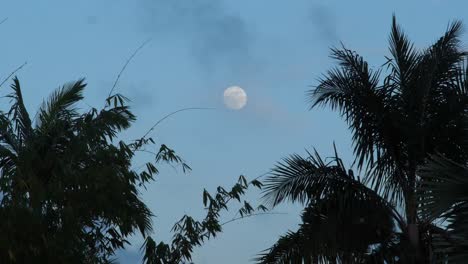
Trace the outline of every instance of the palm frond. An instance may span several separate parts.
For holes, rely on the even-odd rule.
[[[414,76],[408,86],[401,87],[404,111],[408,112],[409,125],[413,124],[412,127],[421,123],[431,109],[429,105],[438,105],[437,101],[445,99],[443,95],[452,90],[450,89],[457,80],[459,76],[460,63],[465,59],[467,53],[460,49],[460,35],[462,28],[461,22],[457,21],[450,25],[445,33],[441,38],[428,48],[422,52],[413,73]]]
[[[280,237],[278,241],[270,248],[266,250],[256,258],[254,259],[257,263],[266,264],[281,264],[298,263],[302,263],[305,259],[309,259],[312,257],[305,251],[304,247],[309,240],[308,236],[304,236],[300,230],[296,232],[291,231]]]
[[[91,120],[87,125],[87,134],[91,136],[96,136],[107,137],[112,139],[116,136],[118,132],[127,129],[136,118],[130,110],[129,107],[124,105],[125,106],[118,106],[101,110],[99,113],[94,109],[85,115],[84,120],[90,119]]]
[[[451,210],[452,206],[467,200],[468,196],[468,169],[462,165],[454,162],[441,155],[432,155],[430,162],[420,169],[420,175],[422,179],[420,188],[421,210],[422,214],[431,219],[437,218],[443,215],[447,216],[447,212]]]
[[[468,225],[468,168],[444,157],[440,155],[433,155],[429,163],[422,168],[420,172],[422,179],[421,185],[419,189],[419,195],[421,200],[420,213],[426,222],[433,222],[434,219],[439,218],[445,219],[448,224],[445,229],[438,228],[433,226],[432,230],[434,231],[433,244],[437,253],[442,254],[446,254],[451,263],[460,263],[468,257]]]
[[[390,52],[393,58],[388,60],[387,64],[391,69],[391,73],[386,80],[386,85],[390,85],[390,92],[397,88],[400,93],[403,86],[406,88],[413,77],[414,69],[418,64],[420,58],[419,53],[415,50],[414,45],[410,41],[396,21],[396,17],[393,15],[391,33],[389,39]]]
[[[463,26],[462,21],[458,20],[456,20],[449,24],[446,31],[442,37],[433,45],[432,49],[443,49],[450,48],[457,49],[459,48],[460,40],[461,42],[460,37],[463,30]]]
[[[21,89],[20,83],[17,77],[15,77],[10,87],[14,91],[7,96],[12,99],[13,103],[8,114],[11,118],[12,121],[15,125],[15,132],[19,141],[27,140],[33,131],[32,129],[31,122],[30,118],[25,106]]]
[[[332,49],[332,57],[338,60],[341,67],[330,70],[320,82],[316,89],[310,91],[308,95],[312,103],[312,107],[319,105],[328,105],[333,110],[338,110],[347,122],[351,130],[356,164],[359,170],[367,167],[367,174],[376,174],[374,186],[386,187],[385,193],[399,193],[404,186],[403,175],[393,173],[397,177],[385,178],[377,175],[389,175],[392,169],[401,162],[401,152],[400,148],[401,136],[399,132],[401,112],[397,109],[395,100],[391,96],[389,85],[379,86],[379,79],[380,71],[372,71],[362,57],[344,47],[342,50]],[[389,182],[393,184],[385,184]]]
[[[85,87],[84,79],[77,80],[79,81],[69,83],[58,89],[53,92],[48,99],[48,100],[43,103],[39,110],[38,115],[38,122],[37,124],[40,129],[44,129],[46,127],[55,119],[59,117],[63,114],[72,115],[74,114],[74,110],[69,107],[71,107],[83,98],[82,94]]]
[[[374,207],[365,200],[343,200],[338,195],[318,201],[312,202],[305,210],[302,216],[302,223],[296,232],[290,232],[280,238],[277,243],[256,259],[260,263],[298,263],[314,261],[313,263],[327,263],[337,261],[341,263],[361,263],[366,259],[372,245],[385,244],[392,238],[393,230],[393,221],[386,208]]]
[[[386,200],[379,196],[377,192],[369,188],[360,181],[360,178],[355,176],[352,170],[347,171],[337,153],[330,162],[326,163],[316,151],[313,155],[309,153],[307,158],[294,154],[280,162],[272,169],[271,174],[264,180],[264,198],[268,200],[274,206],[287,200],[294,202],[308,203],[314,200],[318,200],[343,192],[343,190],[349,191],[351,195],[363,196],[370,197],[379,203],[391,205]]]
[[[466,59],[464,61],[460,62],[459,66],[458,75],[456,79],[455,86],[457,90],[459,95],[464,97],[468,96],[468,66],[467,68],[468,62],[468,58],[464,58]]]
[[[462,29],[462,25],[461,21],[456,21],[450,24],[444,35],[437,41],[422,53],[422,58],[418,66],[421,74],[420,78],[428,78],[429,83],[432,82],[432,88],[445,88],[445,82],[451,82],[455,76],[459,67],[459,63],[463,61],[467,53],[461,50],[460,45],[460,36]]]
[[[3,113],[0,113],[0,144],[4,145],[6,147],[15,152],[16,152],[20,149],[19,141],[12,126],[11,122],[7,115]]]
[[[305,204],[310,198],[306,191],[313,187],[314,189],[309,192],[316,191],[320,197],[321,191],[325,191],[325,188],[329,182],[327,181],[330,174],[336,170],[341,171],[339,168],[329,167],[323,161],[320,156],[310,156],[308,160],[296,154],[294,154],[282,160],[284,162],[279,162],[276,167],[272,170],[271,175],[265,180],[264,195],[273,205],[277,205],[287,199],[293,201],[298,201]]]
[[[468,215],[467,207],[465,207],[462,214],[460,214],[458,219],[453,222],[451,228],[442,228],[434,225],[430,225],[429,229],[432,234],[432,243],[434,254],[434,259],[438,259],[443,260],[436,263],[453,263],[457,264],[465,263],[468,256],[468,242],[466,234],[467,231],[468,221],[467,219]],[[453,225],[456,221],[464,227],[463,233],[457,232],[459,228]],[[453,227],[455,227],[457,231],[453,231]]]

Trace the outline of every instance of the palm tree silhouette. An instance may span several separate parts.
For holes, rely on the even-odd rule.
[[[338,111],[348,124],[352,134],[356,168],[364,177],[355,176],[353,171],[345,169],[337,153],[330,162],[326,162],[316,153],[307,157],[293,155],[280,162],[266,181],[265,196],[275,205],[287,201],[300,202],[306,205],[299,230],[286,235],[257,259],[261,263],[390,263],[431,263],[445,258],[448,254],[434,251],[433,239],[446,231],[430,218],[426,218],[419,209],[422,204],[418,191],[421,185],[420,168],[428,162],[429,155],[437,152],[454,161],[462,163],[467,161],[468,151],[463,146],[464,135],[463,122],[468,103],[468,74],[465,68],[466,52],[461,49],[459,37],[462,26],[460,22],[451,23],[444,35],[430,47],[418,51],[408,39],[394,18],[389,39],[391,56],[381,68],[374,71],[360,55],[346,48],[332,49],[331,57],[337,60],[339,67],[329,70],[317,87],[308,93],[312,108],[321,105],[328,106]]]

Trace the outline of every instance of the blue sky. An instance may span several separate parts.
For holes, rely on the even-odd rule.
[[[188,176],[165,166],[154,183],[143,193],[143,197],[155,214],[155,239],[169,241],[172,224],[186,213],[199,217],[203,216],[201,193],[204,187],[213,192],[217,185],[231,186],[241,173],[252,179],[268,170],[282,157],[295,152],[303,154],[305,148],[317,148],[324,156],[331,155],[334,141],[347,164],[352,162],[350,135],[344,122],[327,109],[308,111],[305,93],[334,62],[328,57],[330,47],[342,43],[366,57],[375,67],[384,64],[392,13],[396,14],[399,22],[420,48],[437,39],[452,19],[464,19],[468,5],[465,1],[402,1],[340,1],[210,0],[143,0],[23,1],[1,2],[0,18],[9,18],[0,27],[2,37],[0,75],[5,76],[24,62],[29,63],[18,73],[29,110],[33,113],[48,94],[63,83],[85,77],[88,84],[84,106],[101,106],[118,73],[130,54],[148,38],[152,39],[133,60],[122,76],[117,90],[132,99],[133,110],[140,119],[124,137],[130,139],[142,135],[154,122],[168,113],[184,107],[212,107],[216,109],[183,112],[162,122],[153,135],[159,141],[175,149],[194,169]],[[255,217],[226,225],[223,234],[194,251],[194,263],[222,263],[231,264],[248,263],[257,253],[271,245],[279,236],[299,223],[300,206],[283,206],[274,210],[287,214]],[[225,110],[222,101],[223,90],[232,85],[242,86],[248,94],[248,105],[240,111]],[[121,263],[137,263],[140,259],[141,237],[131,238],[133,245],[118,255]],[[259,194],[249,193],[249,198],[255,202]],[[235,212],[229,212],[224,219],[230,219]],[[150,157],[140,156],[136,163]]]

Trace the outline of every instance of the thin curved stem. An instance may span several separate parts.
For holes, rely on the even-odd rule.
[[[0,20],[0,25],[7,21],[8,19],[8,17],[4,18],[1,22]]]
[[[157,125],[158,125],[163,121],[173,115],[180,112],[190,110],[212,110],[216,108],[212,108],[194,107],[188,107],[190,108],[185,108],[177,110],[168,114],[162,118],[157,121],[143,136],[142,138],[144,139],[150,133],[155,129]]]
[[[227,224],[244,218],[248,218],[253,216],[264,215],[286,215],[289,213],[273,212],[264,212],[260,213],[255,213],[239,217],[236,218],[236,217],[221,224],[220,225],[222,226]]]
[[[28,62],[24,62],[23,64],[18,67],[13,71],[0,83],[0,87],[12,77],[10,76],[12,76],[17,72],[23,68],[27,63]]]
[[[128,65],[131,61],[144,46],[151,41],[151,38],[149,38],[138,47],[127,60],[121,69],[115,80],[113,85],[110,91],[109,92],[108,97],[110,97],[115,89],[122,74],[125,70]]]

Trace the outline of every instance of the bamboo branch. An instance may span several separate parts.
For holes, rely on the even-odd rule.
[[[192,110],[212,110],[216,108],[211,108],[195,107],[191,107],[189,108],[185,108],[177,110],[168,114],[162,118],[157,121],[143,136],[142,139],[145,139],[148,134],[156,128],[156,126],[169,117],[175,114],[183,111]]]
[[[12,76],[17,72],[23,68],[27,63],[28,62],[24,62],[23,64],[18,67],[12,72],[0,83],[0,87],[12,77],[10,76]]]
[[[4,19],[0,21],[0,25],[7,21],[8,20],[8,16],[7,18],[4,18]]]
[[[221,225],[222,226],[229,223],[245,218],[248,218],[253,216],[264,215],[287,215],[287,213],[275,212],[262,212],[260,213],[254,213],[239,217],[235,218],[232,219],[225,222],[219,225]]]
[[[108,95],[108,97],[110,97],[115,89],[122,74],[125,70],[128,65],[137,54],[145,45],[151,41],[151,38],[141,44],[132,54],[127,60],[121,69],[115,80],[113,85]]]

